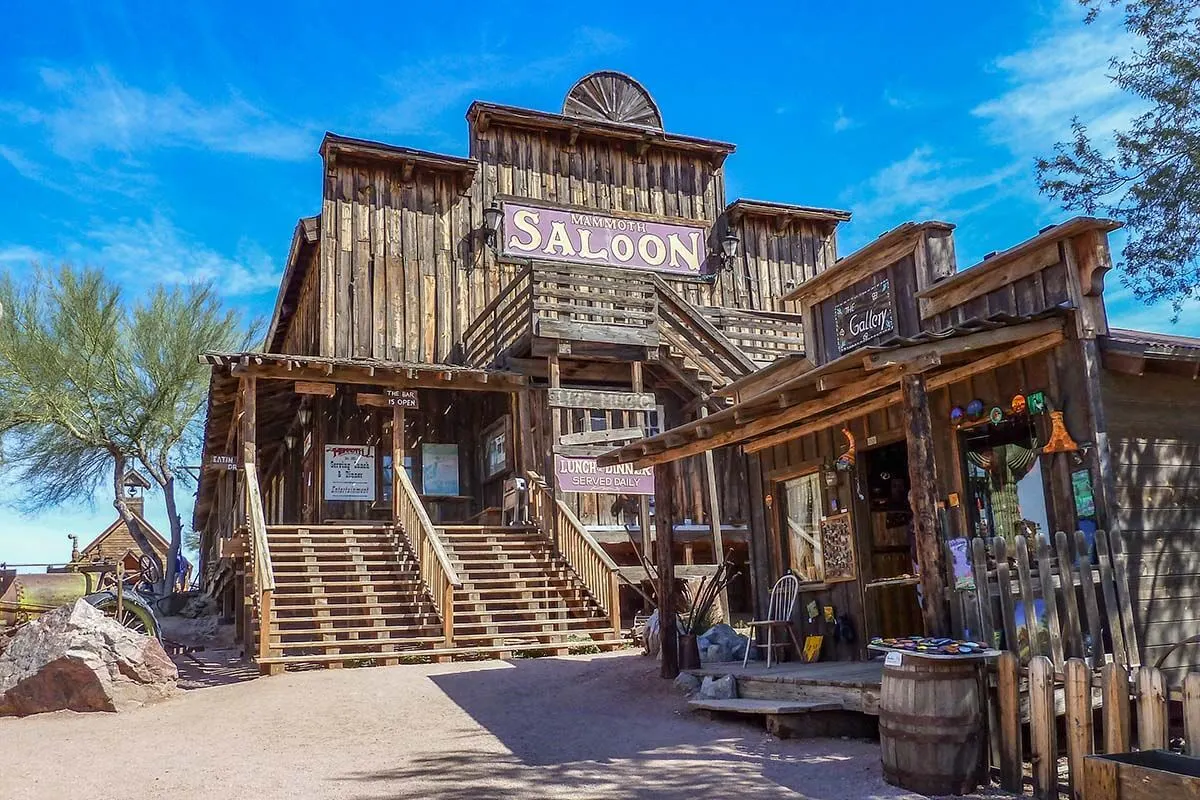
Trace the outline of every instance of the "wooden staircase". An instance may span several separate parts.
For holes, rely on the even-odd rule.
[[[410,547],[394,527],[377,525],[267,526],[267,540],[273,567],[276,587],[266,623],[270,655],[258,658],[262,665],[319,664],[338,666],[348,662],[398,663],[399,655],[421,654],[444,644],[442,624],[424,586]]]
[[[463,586],[454,592],[454,645],[458,652],[474,654],[503,654],[519,651],[551,650],[565,655],[571,643],[609,647],[621,644],[607,613],[596,603],[565,560],[553,550],[550,540],[536,527],[440,526],[437,530]]]

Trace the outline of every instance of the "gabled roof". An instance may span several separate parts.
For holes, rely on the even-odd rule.
[[[134,514],[134,516],[143,527],[152,545],[160,549],[164,557],[170,548],[169,542],[141,515]],[[126,527],[124,521],[118,517],[108,527],[85,546],[80,549],[80,553],[84,554],[97,547],[106,539],[121,529]]]
[[[850,211],[742,198],[738,198],[726,206],[726,213],[734,220],[744,214],[782,219],[802,219],[837,223],[849,221],[852,215]]]
[[[283,339],[296,306],[299,287],[303,284],[310,253],[319,239],[320,219],[319,215],[299,219],[294,230],[286,265],[271,322],[266,335],[265,346],[267,350],[276,351],[282,346]]]

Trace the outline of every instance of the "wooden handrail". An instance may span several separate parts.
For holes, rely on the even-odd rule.
[[[256,464],[251,461],[244,464],[243,475],[246,525],[248,530],[249,553],[253,561],[252,573],[258,608],[258,634],[257,651],[260,659],[271,656],[271,621],[274,591],[276,587],[273,566],[267,536],[266,524]]]
[[[398,523],[402,531],[407,537],[418,562],[421,578],[427,589],[432,602],[442,619],[445,647],[453,646],[453,593],[462,587],[462,581],[450,562],[449,558],[411,480],[404,469],[398,469],[394,472],[398,505]]]
[[[535,471],[527,471],[527,478],[531,486],[530,497],[531,512],[542,522],[542,532],[546,534],[545,527],[548,523],[553,529],[552,542],[558,552],[581,580],[597,605],[607,612],[614,634],[620,636],[621,630],[619,587],[619,568],[565,503],[555,498],[544,479]]]
[[[664,304],[671,312],[673,318],[703,339],[714,351],[707,355],[720,357],[731,371],[730,380],[756,371],[759,367],[720,331],[702,315],[698,309],[686,301],[661,278],[655,274],[652,278],[657,289],[661,308]],[[668,321],[661,313],[660,318]]]

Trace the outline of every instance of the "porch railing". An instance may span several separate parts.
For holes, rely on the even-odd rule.
[[[273,566],[268,544],[265,516],[255,463],[247,463],[243,469],[245,522],[247,529],[247,545],[251,561],[254,598],[258,611],[258,631],[257,652],[260,659],[271,655],[271,624],[273,597],[276,586]]]
[[[804,352],[804,335],[802,325],[803,315],[785,312],[763,311],[751,311],[721,307],[702,307],[698,310],[711,324],[759,366],[764,366],[785,355]]]
[[[491,365],[507,350],[515,345],[522,336],[531,332],[532,318],[531,267],[523,267],[510,283],[476,316],[463,333],[463,364],[474,367],[483,367]]]
[[[588,266],[584,267],[540,262],[533,265],[533,308],[535,316],[535,336],[569,340],[602,341],[607,343],[657,347],[658,301],[653,274],[640,275],[623,270]]]
[[[453,567],[432,523],[408,475],[402,470],[396,470],[398,522],[402,531],[408,538],[413,551],[418,560],[421,578],[428,591],[434,606],[441,617],[446,648],[453,646],[453,614],[454,590],[462,588],[462,581]]]
[[[530,485],[529,498],[531,514],[542,523],[542,532],[548,536],[552,543],[584,585],[596,604],[608,613],[613,632],[619,636],[621,632],[619,592],[619,568],[590,534],[566,504],[554,497],[547,483],[537,472],[529,471],[526,475]]]

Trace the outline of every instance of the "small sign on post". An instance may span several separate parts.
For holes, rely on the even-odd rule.
[[[231,455],[209,455],[205,461],[204,466],[210,469],[227,470],[237,470],[239,467],[236,457]]]
[[[385,390],[385,395],[388,401],[388,406],[415,410],[419,408],[418,394],[416,390],[408,389],[390,390]]]

